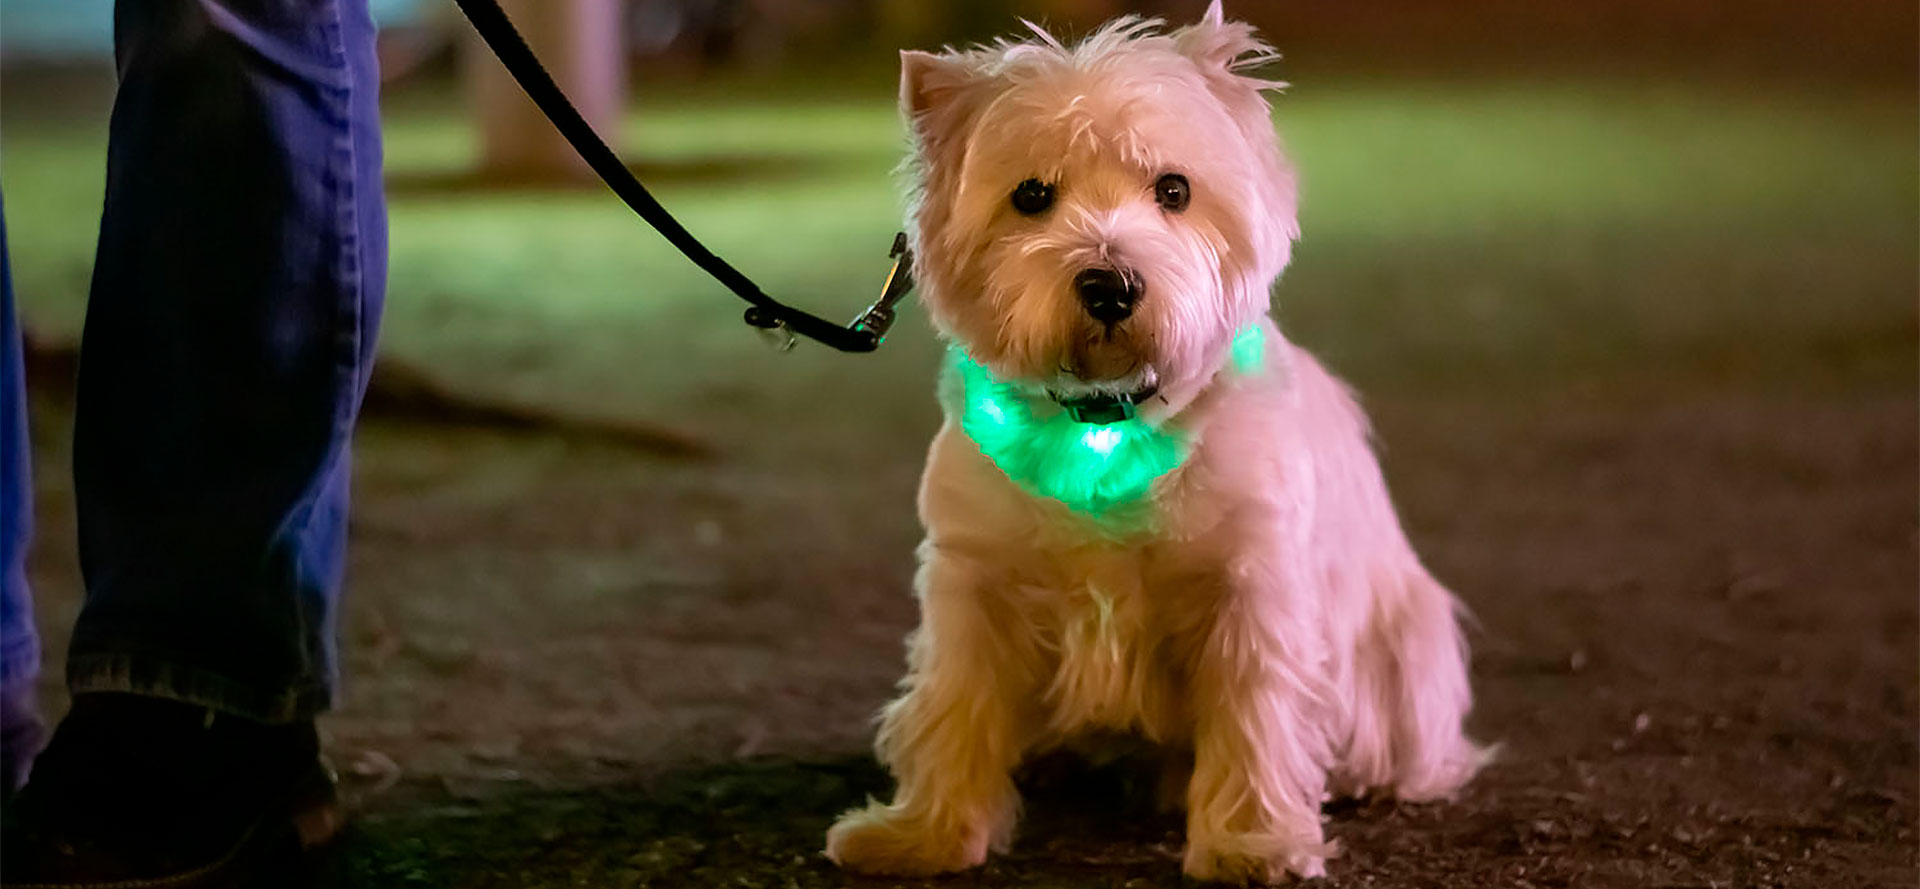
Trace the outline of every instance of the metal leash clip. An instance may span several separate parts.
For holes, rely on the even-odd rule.
[[[857,338],[848,343],[836,339],[835,346],[845,351],[871,351],[879,346],[896,319],[895,306],[911,292],[914,286],[913,271],[913,257],[904,232],[897,232],[889,256],[895,260],[880,297],[840,332]],[[743,321],[759,330],[764,338],[779,351],[784,352],[792,349],[798,338],[781,306],[778,312],[774,307],[755,305],[746,310]],[[801,313],[796,320],[832,326]],[[808,336],[820,339],[822,334],[807,330]]]
[[[871,336],[876,346],[881,342],[896,319],[895,305],[914,289],[913,258],[905,232],[897,232],[889,254],[895,261],[878,300],[866,309],[849,327]]]

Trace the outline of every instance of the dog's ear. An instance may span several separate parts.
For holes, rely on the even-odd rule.
[[[1254,71],[1279,59],[1279,53],[1257,37],[1251,24],[1226,19],[1219,0],[1213,0],[1200,21],[1171,33],[1175,48],[1195,64],[1209,89],[1228,111],[1247,142],[1259,156],[1269,175],[1257,178],[1260,186],[1248,191],[1261,199],[1259,214],[1278,223],[1258,230],[1253,278],[1265,282],[1278,275],[1290,259],[1292,241],[1298,237],[1295,184],[1292,170],[1280,149],[1265,92],[1286,87],[1285,82],[1261,77]]]
[[[1231,90],[1257,92],[1285,88],[1284,82],[1256,77],[1250,71],[1279,60],[1280,54],[1256,36],[1255,29],[1245,22],[1226,20],[1220,0],[1212,0],[1199,22],[1176,31],[1171,35],[1179,51],[1193,60],[1215,85],[1216,91],[1224,87]]]
[[[984,80],[978,61],[962,53],[935,54],[907,49],[901,52],[900,97],[902,112],[924,155],[934,155],[963,129],[975,103],[975,87]]]

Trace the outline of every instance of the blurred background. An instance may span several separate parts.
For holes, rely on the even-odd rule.
[[[1433,569],[1476,611],[1477,732],[1506,743],[1507,758],[1452,807],[1365,805],[1336,811],[1337,885],[1865,885],[1910,881],[1916,862],[1916,468],[1920,159],[1915,4],[1885,0],[1743,0],[1228,2],[1284,53],[1274,118],[1301,172],[1303,240],[1275,298],[1281,326],[1364,392],[1408,528]],[[839,885],[815,850],[830,816],[887,785],[865,754],[872,714],[902,670],[920,456],[939,419],[930,392],[939,347],[912,307],[878,355],[772,350],[738,320],[740,307],[587,177],[443,0],[379,0],[393,260],[381,354],[359,448],[344,706],[322,725],[362,817],[330,880],[364,886]],[[589,116],[687,227],[777,296],[831,317],[850,317],[876,295],[902,213],[895,53],[1017,33],[1022,16],[1070,37],[1124,11],[1194,20],[1200,0],[518,0],[506,4]],[[6,0],[0,7],[0,162],[17,295],[30,335],[40,533],[32,568],[48,649],[47,700],[62,707],[58,664],[79,597],[67,452],[72,375],[92,258],[113,82],[109,0]],[[1042,790],[1017,853],[986,870],[979,885],[1177,885],[1178,823]]]

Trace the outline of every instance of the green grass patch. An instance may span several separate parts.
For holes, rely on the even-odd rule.
[[[1716,86],[1459,82],[1335,84],[1278,98],[1276,117],[1302,172],[1304,243],[1278,297],[1296,336],[1372,378],[1424,375],[1436,367],[1538,366],[1647,358],[1713,343],[1863,337],[1905,354],[1914,315],[1916,149],[1913,110],[1902,95],[1747,92]],[[407,95],[389,103],[387,154],[395,188],[386,347],[477,385],[544,397],[583,389],[613,403],[658,403],[663,380],[717,357],[761,373],[760,347],[737,320],[740,307],[599,188],[539,192],[414,188],[406,183],[458,176],[475,152],[458,105],[439,95]],[[697,235],[775,293],[830,315],[849,315],[870,299],[885,269],[885,249],[903,211],[895,172],[905,139],[888,95],[648,102],[625,125],[627,152],[656,177],[656,192]],[[81,322],[101,189],[104,125],[11,117],[5,124],[3,164],[18,297],[31,324],[56,336],[74,336]],[[873,371],[804,356],[785,364],[796,387]],[[901,350],[917,377],[930,377],[933,349],[923,342]],[[668,398],[705,399],[710,390],[680,387]],[[925,341],[907,320],[895,340]]]

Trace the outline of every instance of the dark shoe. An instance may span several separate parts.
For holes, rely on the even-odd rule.
[[[0,830],[0,885],[17,889],[104,887],[178,889],[280,884],[275,874],[295,873],[304,854],[323,845],[339,830],[340,816],[331,778],[320,758],[314,724],[267,725],[176,702],[132,695],[92,693],[80,695],[35,763],[27,785],[7,808]]]

